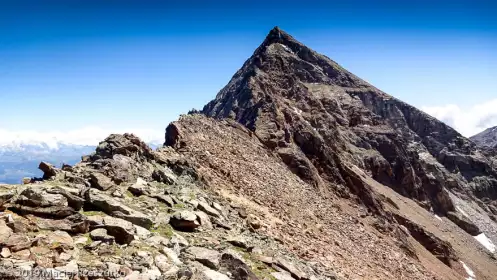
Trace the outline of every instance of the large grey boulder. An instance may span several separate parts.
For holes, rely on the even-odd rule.
[[[111,188],[115,185],[110,178],[102,174],[98,173],[91,173],[89,178],[90,184],[91,182],[91,187],[101,190],[105,191]]]
[[[183,231],[193,231],[200,226],[200,224],[197,219],[198,219],[197,215],[196,214],[192,212],[187,210],[185,210],[178,212],[174,213],[170,220],[170,223],[175,229]]]
[[[194,246],[187,248],[185,251],[186,254],[191,255],[193,259],[212,269],[218,270],[220,261],[221,254],[217,251],[202,247],[195,247]]]
[[[132,223],[128,221],[114,217],[106,216],[103,220],[104,227],[109,235],[114,236],[116,243],[123,244],[127,244],[131,243],[134,239],[135,229]]]

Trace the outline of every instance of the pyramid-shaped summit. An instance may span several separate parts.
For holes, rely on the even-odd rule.
[[[153,150],[133,134],[112,134],[99,144],[95,151],[73,166],[65,164],[60,169],[47,163],[39,164],[45,176],[23,181],[24,185],[0,185],[0,279],[33,279],[22,275],[45,275],[52,280],[54,272],[81,274],[90,271],[97,277],[109,279],[275,279],[279,280],[384,279],[465,279],[494,280],[497,273],[495,246],[497,242],[497,174],[495,160],[448,126],[364,82],[328,58],[313,51],[276,27],[216,98],[203,109],[203,113],[183,115],[166,128],[166,146]]]
[[[211,116],[226,117],[233,114],[237,107],[226,99],[231,99],[236,98],[237,103],[243,102],[245,98],[251,98],[243,94],[244,90],[250,87],[255,88],[251,90],[261,98],[263,93],[271,93],[288,91],[287,86],[294,86],[296,83],[281,80],[287,78],[293,80],[297,79],[302,82],[307,83],[311,83],[334,84],[346,87],[369,87],[369,85],[344,69],[335,62],[325,56],[319,54],[307,47],[279,28],[275,27],[269,33],[261,45],[257,48],[252,56],[247,60],[239,71],[237,71],[228,85],[219,92],[215,100],[206,105],[203,112]],[[263,74],[273,75],[280,80],[276,84],[273,84],[274,90],[268,91],[263,89],[257,90],[256,87],[265,83],[261,79]]]
[[[362,202],[376,208],[374,200],[351,183],[349,167],[357,167],[372,175],[373,179],[416,201],[424,207],[442,214],[455,210],[448,190],[459,192],[480,199],[497,199],[497,173],[487,158],[476,156],[480,153],[473,143],[448,126],[423,112],[381,91],[349,72],[332,60],[310,49],[279,28],[275,27],[232,79],[202,111],[207,116],[233,119],[250,129],[268,148],[277,152],[290,168],[304,180],[322,189],[336,189],[339,194],[345,186],[362,198]]]
[[[493,244],[497,244],[497,165],[470,141],[445,124],[365,82],[325,56],[317,53],[278,28],[274,28],[223,89],[203,109],[201,114],[190,114],[169,125],[166,135],[166,144],[197,160],[205,175],[205,182],[255,203],[254,207],[263,212],[270,232],[285,237],[283,243],[300,256],[332,268],[344,279],[468,279],[467,266],[478,279],[494,279],[497,271]]]

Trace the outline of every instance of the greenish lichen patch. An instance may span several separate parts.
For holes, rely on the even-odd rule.
[[[157,233],[162,236],[170,238],[173,236],[174,232],[173,228],[168,224],[166,225],[161,224],[156,228],[152,229],[151,232],[156,233]]]

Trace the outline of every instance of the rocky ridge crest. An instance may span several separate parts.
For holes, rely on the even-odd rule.
[[[242,207],[208,191],[194,165],[186,158],[171,148],[160,148],[155,152],[132,134],[110,136],[98,146],[94,154],[84,157],[82,162],[74,166],[64,166],[58,169],[46,163],[39,164],[45,174],[44,180],[22,185],[0,185],[0,279],[54,279],[94,279],[230,279],[227,275],[234,279],[289,279],[297,276],[301,279],[335,278],[333,272],[314,264],[309,264],[290,254],[275,240],[257,231],[261,222]]]

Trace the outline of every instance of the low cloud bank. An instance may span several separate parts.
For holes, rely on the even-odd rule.
[[[458,105],[450,104],[443,106],[432,106],[434,107],[424,106],[420,108],[427,113],[449,125],[465,136],[468,137],[472,136],[490,127],[497,126],[497,99],[494,99],[481,104],[477,104],[468,108],[462,108]]]
[[[155,144],[162,143],[164,138],[164,131],[159,130],[147,129],[110,130],[97,127],[86,127],[67,131],[43,131],[23,130],[15,131],[3,129],[0,128],[0,145],[6,145],[39,144],[44,143],[53,148],[56,148],[59,143],[78,145],[85,145],[96,146],[99,142],[103,140],[112,133],[132,133],[138,136],[145,142]]]

